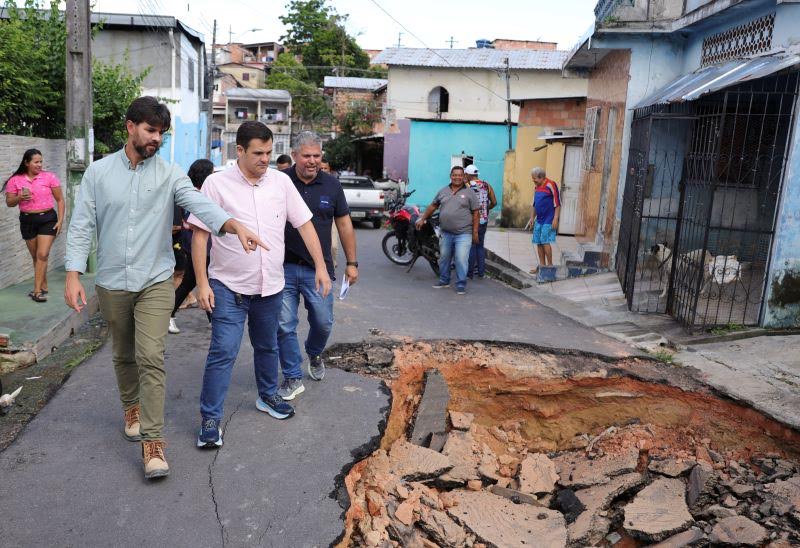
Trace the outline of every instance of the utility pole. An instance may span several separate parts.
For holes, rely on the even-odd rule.
[[[505,65],[504,74],[505,72],[506,90],[507,114],[507,121],[506,119],[508,134],[508,150],[512,150],[512,133],[511,110],[510,85],[510,70],[509,59],[507,56],[504,61]]]
[[[65,13],[67,34],[66,41],[66,122],[68,180],[67,189],[67,217],[71,216],[76,194],[84,173],[90,164],[94,150],[94,137],[93,126],[90,14],[89,0],[67,0]],[[88,271],[95,271],[96,256],[93,250],[88,261]]]
[[[453,44],[454,46],[455,41],[453,36],[451,36],[450,39],[445,41],[445,42],[450,44],[450,49],[453,49]]]
[[[402,47],[401,42],[401,38],[403,34],[404,33],[400,32],[398,34],[397,48],[401,48]]]
[[[214,97],[214,86],[216,70],[216,46],[217,20],[214,18],[212,36],[211,57],[209,65],[209,78],[210,90],[208,119],[207,136],[207,153],[210,160],[212,154],[213,134],[213,119]]]

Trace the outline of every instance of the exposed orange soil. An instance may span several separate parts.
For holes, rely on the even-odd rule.
[[[392,390],[393,402],[386,430],[377,454],[387,451],[397,439],[406,435],[421,395],[423,372],[431,367],[439,369],[447,381],[451,396],[449,410],[471,413],[475,415],[473,434],[478,442],[487,443],[497,456],[508,455],[517,459],[526,452],[550,452],[585,448],[589,441],[594,440],[593,451],[611,454],[636,446],[646,456],[708,459],[708,448],[729,458],[747,458],[754,454],[775,453],[792,459],[800,456],[800,434],[753,410],[719,398],[706,391],[685,391],[673,386],[645,382],[628,377],[608,376],[609,365],[596,358],[532,352],[528,349],[445,342],[404,344],[395,350],[395,362],[386,379]],[[359,499],[366,487],[377,483],[369,474],[381,474],[379,463],[369,464],[373,455],[355,466],[348,477],[347,484],[352,504],[347,514],[347,532],[340,546],[352,546],[353,525],[365,515],[366,503]],[[613,364],[616,369],[635,369],[637,363]],[[605,436],[594,438],[611,426],[615,427]]]

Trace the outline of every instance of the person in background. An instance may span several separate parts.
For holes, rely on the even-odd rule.
[[[281,154],[276,161],[276,166],[278,170],[282,171],[287,169],[292,166],[292,161],[291,157],[287,154]]]
[[[334,270],[336,269],[338,261],[339,238],[335,223],[333,222],[331,232],[331,254],[333,262]],[[320,171],[336,177],[338,176],[333,172],[329,162],[323,158],[320,163]]]
[[[466,294],[467,273],[470,245],[478,243],[479,217],[479,203],[476,193],[464,185],[464,167],[455,165],[450,172],[450,184],[439,190],[432,202],[418,219],[415,228],[420,229],[437,208],[441,208],[439,217],[441,233],[440,240],[439,280],[433,287],[437,289],[450,287],[451,271],[451,262],[455,263],[457,294],[462,295]]]
[[[560,194],[556,183],[546,177],[545,169],[535,166],[531,171],[531,176],[535,187],[530,220],[526,225],[525,229],[533,228],[532,241],[536,248],[540,266],[552,266],[552,249],[551,244],[555,242],[558,228],[560,209]],[[538,267],[529,270],[531,274],[538,274]]]
[[[180,331],[175,321],[176,312],[187,297],[197,285],[193,262],[191,258],[191,250],[192,230],[186,222],[189,215],[188,210],[182,209],[182,228],[180,234],[180,241],[182,252],[186,254],[185,268],[181,282],[175,291],[175,303],[170,318],[168,332],[177,335]],[[214,166],[211,161],[204,159],[195,161],[190,167],[187,174],[195,188],[200,190],[206,178],[214,172]],[[207,264],[209,259],[211,240],[209,238],[207,250]],[[210,321],[210,314],[207,312]]]
[[[33,261],[34,269],[34,288],[28,295],[34,302],[46,302],[48,293],[47,270],[50,250],[55,239],[61,231],[65,212],[65,202],[59,180],[55,174],[43,170],[43,157],[39,150],[32,148],[25,151],[19,166],[5,184],[7,207],[20,206],[20,231]],[[57,206],[57,214],[53,207],[54,198]]]
[[[477,193],[480,205],[479,228],[479,239],[478,243],[471,246],[469,257],[468,276],[471,280],[475,274],[479,279],[483,279],[485,275],[485,251],[484,244],[486,232],[488,225],[488,219],[489,211],[495,207],[497,202],[493,189],[488,183],[479,178],[479,170],[475,164],[471,164],[465,168],[465,175],[467,179],[467,184]]]

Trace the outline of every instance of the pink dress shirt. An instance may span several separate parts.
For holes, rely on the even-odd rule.
[[[213,174],[204,181],[201,192],[256,234],[269,247],[269,251],[259,247],[252,253],[246,254],[235,234],[211,235],[212,243],[208,273],[210,279],[216,279],[235,293],[266,296],[280,292],[284,286],[283,262],[284,258],[284,232],[287,221],[296,229],[312,219],[312,214],[288,176],[270,168],[255,185],[250,184],[237,165]],[[208,228],[194,215],[189,215],[188,223],[209,232]]]
[[[23,187],[29,187],[31,191],[31,199],[19,202],[20,212],[42,211],[54,208],[54,201],[52,189],[60,186],[60,183],[55,173],[43,171],[34,177],[32,181],[28,179],[26,174],[15,175],[9,179],[5,192],[14,193],[20,193]]]

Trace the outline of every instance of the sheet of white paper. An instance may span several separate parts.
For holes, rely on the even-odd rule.
[[[350,285],[348,279],[345,277],[342,282],[340,292],[339,299],[343,301],[346,297],[348,293]]]

